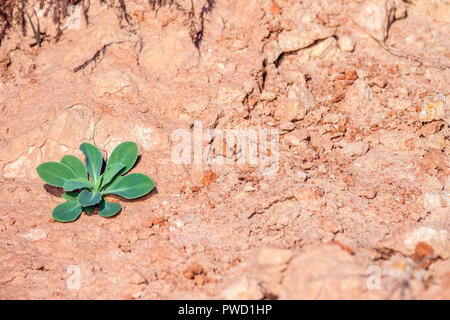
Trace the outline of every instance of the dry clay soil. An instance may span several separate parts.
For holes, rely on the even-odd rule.
[[[201,10],[206,1],[196,0],[190,16],[191,0],[153,10],[145,0],[126,1],[127,16],[117,3],[90,1],[88,25],[82,14],[79,25],[67,24],[58,42],[54,40],[56,30],[51,17],[40,16],[41,31],[46,33],[41,48],[36,47],[29,23],[25,37],[18,26],[10,28],[0,48],[0,298],[87,299],[173,299],[177,298],[322,299],[450,298],[450,207],[449,146],[450,8],[449,0],[308,0],[214,1],[211,10]],[[156,189],[143,198],[131,201],[117,198],[124,208],[116,217],[105,219],[94,212],[68,224],[52,221],[52,209],[62,201],[59,188],[49,187],[37,176],[36,167],[44,161],[58,161],[65,153],[84,158],[78,147],[83,141],[95,144],[106,156],[122,141],[135,141],[139,147],[141,159],[132,172],[146,173],[156,182]],[[191,132],[194,121],[201,121],[203,132],[209,129],[273,128],[279,131],[279,168],[275,175],[267,175],[267,164],[174,164],[171,154],[178,142],[172,139],[173,130],[182,129]],[[216,157],[226,154],[225,148],[240,151],[228,145],[214,149]],[[190,38],[204,28],[198,49]],[[203,148],[219,141],[203,140]],[[32,12],[33,0],[26,7]]]

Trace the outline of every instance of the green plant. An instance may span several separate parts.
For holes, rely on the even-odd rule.
[[[86,164],[76,157],[71,155],[65,155],[60,162],[45,162],[37,167],[37,172],[40,178],[50,185],[63,188],[65,192],[61,196],[68,201],[59,205],[53,210],[52,216],[56,221],[67,222],[76,220],[84,210],[87,214],[93,211],[98,204],[99,214],[104,217],[110,217],[118,213],[121,209],[121,204],[114,202],[109,202],[102,198],[106,194],[114,194],[129,199],[134,199],[149,193],[154,187],[154,183],[148,176],[138,173],[125,174],[134,166],[138,156],[138,146],[133,142],[124,142],[116,147],[111,154],[106,164],[104,171],[102,173],[103,159],[100,150],[88,143],[81,143],[80,148],[86,158]]]
[[[39,19],[35,11],[34,10],[34,14],[36,18],[37,22],[37,30],[35,27],[32,21],[30,16],[29,16],[28,12],[25,12],[28,18],[30,24],[32,28],[35,38],[37,47],[40,47],[41,45],[41,37],[40,24]]]

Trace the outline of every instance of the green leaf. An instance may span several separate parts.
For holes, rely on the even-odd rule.
[[[114,202],[110,202],[103,200],[100,203],[99,208],[99,212],[100,216],[105,217],[109,217],[113,216],[118,213],[121,209],[121,205],[118,203]]]
[[[106,170],[111,166],[117,163],[121,163],[124,164],[125,168],[120,174],[122,175],[129,171],[132,168],[136,161],[138,156],[138,148],[135,142],[123,142],[116,147],[112,152],[107,161]]]
[[[62,222],[68,222],[76,220],[82,212],[82,208],[79,203],[72,201],[68,201],[57,206],[53,211],[52,215],[54,220]]]
[[[83,143],[80,145],[80,149],[84,154],[86,158],[86,167],[92,180],[94,185],[97,186],[99,179],[102,166],[103,162],[102,155],[99,149],[92,145],[88,143]]]
[[[59,161],[62,163],[66,165],[73,170],[73,171],[77,177],[78,178],[82,178],[87,179],[88,175],[86,167],[84,163],[78,158],[72,155],[66,155]]]
[[[37,172],[40,178],[50,185],[58,187],[63,187],[66,180],[72,179],[76,178],[75,174],[69,167],[62,163],[56,162],[45,162],[37,167]]]
[[[102,176],[103,177],[102,182],[102,187],[106,186],[109,182],[111,182],[114,178],[125,166],[123,163],[116,163],[106,167],[105,171]]]
[[[84,207],[83,210],[85,213],[90,213],[95,209],[96,205],[91,205],[93,206]]]
[[[86,179],[82,179],[78,178],[79,179],[74,179],[66,180],[66,181],[63,186],[64,190],[67,191],[72,191],[78,189],[88,188],[92,188],[93,187],[91,182],[90,181]]]
[[[101,194],[99,193],[94,193],[87,190],[82,190],[84,191],[81,191],[78,197],[78,203],[84,207],[86,207],[97,204],[98,203],[102,200]]]
[[[62,194],[62,198],[68,201],[75,201],[76,203],[79,193],[79,192],[72,191],[70,192],[66,192]]]
[[[118,177],[115,181],[102,192],[102,194],[116,194],[128,199],[132,199],[137,198],[146,194],[150,192],[154,187],[154,182],[147,176],[143,174],[137,173],[133,173],[126,176],[122,176]]]

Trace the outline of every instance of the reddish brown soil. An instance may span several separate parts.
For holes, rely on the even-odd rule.
[[[206,0],[195,0],[194,20],[189,18],[190,1],[179,1],[184,11],[172,6],[153,11],[146,0],[126,1],[130,24],[120,17],[120,8],[90,0],[89,25],[82,16],[79,28],[64,28],[59,41],[53,40],[57,32],[51,17],[40,17],[41,30],[46,34],[41,47],[31,46],[34,42],[30,25],[24,37],[19,26],[11,26],[0,48],[0,299],[86,299],[235,298],[324,299],[450,298],[450,227],[449,128],[450,32],[450,2],[446,0],[300,0],[216,1],[211,11],[204,14],[203,36],[197,48],[190,37],[201,29],[200,11]],[[119,142],[131,140],[139,144],[141,159],[134,171],[149,174],[158,188],[146,197],[131,201],[120,200],[124,208],[118,216],[107,220],[94,213],[67,224],[52,221],[51,212],[62,200],[58,188],[46,187],[36,174],[36,166],[45,161],[57,161],[65,154],[83,155],[78,149],[81,142],[92,142],[108,155]],[[262,176],[259,166],[241,165],[176,164],[171,159],[173,130],[188,129],[198,119],[205,129],[272,128],[280,130],[278,174]],[[68,288],[74,268],[80,271],[80,288]]]

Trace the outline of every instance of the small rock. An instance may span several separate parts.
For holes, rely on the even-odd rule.
[[[382,131],[380,138],[380,144],[386,149],[392,152],[405,151],[410,151],[416,149],[416,144],[420,143],[420,141],[415,133],[404,130],[394,130],[390,131]]]
[[[183,272],[183,276],[188,279],[194,279],[196,275],[199,275],[204,273],[204,269],[203,268],[200,264],[196,263],[191,263]]]
[[[205,275],[201,274],[198,274],[194,276],[194,282],[196,286],[201,286],[205,284],[206,280],[206,279]]]
[[[8,217],[6,220],[7,224],[10,225],[14,225],[16,221],[13,217]]]
[[[419,264],[423,268],[427,268],[435,257],[435,254],[433,249],[430,245],[425,242],[418,242],[416,246],[414,255],[412,257],[413,261]]]
[[[446,191],[439,193],[433,193],[429,192],[424,194],[424,208],[427,212],[431,212],[435,210],[440,208],[444,208],[450,205],[450,196]]]
[[[357,194],[361,197],[363,197],[367,199],[373,199],[375,198],[377,194],[377,190],[374,188],[369,188],[367,189],[362,190]]]
[[[348,143],[342,148],[341,152],[345,155],[350,157],[357,156],[361,156],[367,153],[369,149],[369,146],[367,142],[361,141],[359,142],[354,142]]]
[[[291,52],[300,50],[309,46],[318,40],[328,38],[334,35],[334,29],[324,27],[316,24],[305,23],[298,28],[293,30],[281,32],[278,36],[278,44],[283,52]]]
[[[405,18],[407,15],[407,9],[405,4],[403,0],[395,0],[395,20],[399,20]]]
[[[363,8],[359,12],[355,20],[358,24],[367,29],[368,32],[375,38],[380,41],[383,41],[387,38],[389,29],[390,26],[395,19],[395,0],[369,0],[365,2]]]
[[[271,42],[270,42],[265,46],[264,50],[267,61],[269,64],[274,62],[277,61],[277,60],[282,53],[283,51],[277,42],[273,41]]]
[[[131,282],[134,284],[140,285],[141,284],[148,284],[148,283],[147,279],[139,272],[137,271],[132,275]]]
[[[351,37],[347,36],[343,36],[339,38],[338,43],[339,48],[344,51],[349,52],[353,52],[355,48],[355,43],[353,39]]]
[[[302,120],[314,105],[314,98],[306,87],[300,86],[294,83],[289,89],[288,93],[288,97],[280,99],[280,103],[278,107],[274,113],[274,119],[289,122],[295,121]]]
[[[204,186],[208,186],[209,184],[214,183],[217,179],[218,177],[216,173],[215,173],[211,170],[207,170],[204,174],[202,178],[202,183]]]
[[[347,71],[344,76],[344,79],[347,80],[356,81],[354,80],[358,79],[358,77],[356,70],[349,70],[351,71]]]
[[[318,200],[323,197],[324,193],[324,189],[317,187],[304,187],[306,188],[302,188],[295,190],[293,194],[297,201],[304,203],[310,203]]]
[[[334,37],[330,37],[319,41],[310,47],[309,47],[298,52],[297,57],[299,63],[305,63],[312,60],[323,60],[330,59],[338,53],[337,41]]]
[[[446,169],[446,158],[445,153],[444,153],[439,150],[429,150],[424,156],[420,164],[421,167],[428,170],[432,170],[437,169],[442,171]]]
[[[267,91],[263,91],[260,96],[259,99],[262,101],[272,101],[276,99],[276,94],[272,92]]]
[[[289,146],[300,146],[305,145],[304,139],[305,141],[309,136],[306,130],[302,129],[297,129],[285,135],[284,138],[285,143]]]
[[[279,284],[282,278],[282,272],[293,256],[292,251],[285,249],[265,248],[260,250],[256,258],[256,262],[258,273],[258,277],[264,287],[271,287],[275,285]]]
[[[32,229],[27,233],[22,235],[22,237],[28,240],[33,241],[37,241],[43,239],[47,237],[47,235],[45,231],[41,229]]]
[[[308,176],[306,172],[302,170],[296,170],[294,176],[295,179],[300,182],[303,182],[307,180]]]
[[[386,86],[386,81],[383,77],[379,76],[370,80],[369,83],[370,86],[375,86],[381,88],[385,88]]]
[[[367,297],[367,289],[365,293],[362,288],[363,283],[357,275],[364,274],[366,266],[359,260],[355,256],[341,250],[336,250],[336,246],[328,245],[304,250],[291,260],[283,275],[281,289],[269,288],[269,290],[278,293],[278,299],[307,299],[313,297],[316,299],[354,299]]]
[[[253,186],[251,182],[249,182],[245,185],[244,190],[244,191],[249,192],[254,192],[256,190],[254,186]]]
[[[291,122],[284,122],[280,124],[280,129],[283,131],[287,131],[287,132],[291,131],[295,129],[295,124]]]
[[[331,233],[335,234],[341,231],[342,229],[342,228],[339,224],[339,223],[335,218],[329,217],[326,217],[322,218],[320,226],[323,230],[331,232]]]
[[[243,277],[243,278],[235,282],[225,289],[222,293],[223,299],[232,300],[260,300],[264,298],[264,295],[261,289],[258,285],[256,281],[250,281],[247,277]]]
[[[431,121],[442,120],[445,118],[445,114],[446,100],[444,95],[438,95],[433,98],[428,97],[425,101],[424,107],[419,110],[419,120],[426,123]]]

